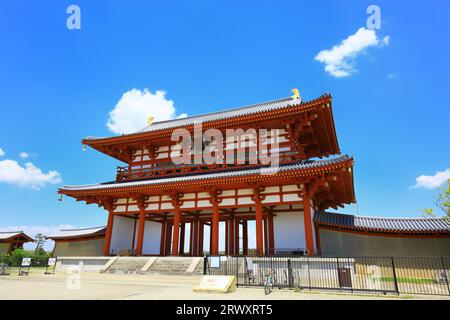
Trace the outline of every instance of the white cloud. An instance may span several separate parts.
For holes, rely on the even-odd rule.
[[[0,157],[5,155],[5,153],[1,147],[0,150]]]
[[[450,170],[445,170],[447,171],[440,171],[436,172],[433,176],[422,175],[416,178],[416,184],[412,187],[415,188],[419,188],[432,189],[436,188],[440,186],[446,181],[450,178]]]
[[[154,122],[168,120],[177,118],[176,111],[172,100],[167,100],[165,96],[166,94],[164,91],[158,90],[154,94],[148,89],[141,90],[137,89],[133,89],[125,93],[124,93],[114,108],[109,114],[107,125],[110,131],[118,134],[135,132],[145,127],[149,116],[154,116]],[[186,116],[186,114],[182,114],[178,117]]]
[[[357,71],[355,61],[356,57],[370,47],[377,46],[388,45],[390,41],[389,35],[380,40],[377,36],[375,30],[369,30],[363,27],[358,29],[355,34],[351,35],[342,41],[339,45],[334,45],[330,50],[323,50],[316,55],[315,60],[316,60],[325,64],[325,71],[331,75],[338,78],[350,76],[353,73]]]
[[[22,152],[18,155],[23,159],[25,159],[29,157],[30,155],[26,152]]]
[[[38,168],[28,161],[23,168],[17,161],[7,159],[0,162],[0,182],[12,184],[27,188],[38,190],[47,184],[57,184],[62,182],[60,174],[56,171],[50,171],[47,173],[43,173],[41,169]]]

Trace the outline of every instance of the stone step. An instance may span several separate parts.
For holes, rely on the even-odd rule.
[[[149,259],[150,258],[138,257],[120,257],[108,268],[107,272],[112,273],[137,273],[141,271],[141,270],[145,265]]]
[[[190,258],[182,257],[159,257],[156,261],[148,271],[150,273],[155,273],[178,274],[192,274],[186,272],[190,266],[196,258],[194,257]]]
[[[105,272],[111,273],[124,273],[128,274],[133,273],[137,274],[144,273],[173,274],[181,274],[185,275],[194,274],[198,275],[203,273],[203,260],[195,257],[157,257],[153,264],[150,259],[155,259],[155,257],[118,257]],[[141,269],[149,263],[149,269],[144,271]],[[191,271],[197,261],[198,263],[193,271]],[[187,272],[190,267],[191,269]]]

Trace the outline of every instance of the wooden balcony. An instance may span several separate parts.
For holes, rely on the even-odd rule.
[[[194,157],[191,160],[191,164],[175,164],[171,161],[157,161],[154,163],[149,162],[149,161],[131,165],[132,166],[118,166],[117,171],[116,180],[121,181],[142,180],[154,178],[158,178],[195,173],[207,173],[229,169],[261,167],[261,164],[254,161],[250,162],[247,156],[245,163],[241,163],[236,160],[232,163],[227,163],[225,158],[224,163],[210,164],[203,163],[199,164],[195,164]],[[284,164],[298,161],[302,159],[303,154],[297,151],[286,151],[277,154],[280,164]]]

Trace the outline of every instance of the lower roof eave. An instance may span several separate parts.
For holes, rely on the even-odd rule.
[[[313,161],[303,161],[295,164],[283,165],[276,172],[270,171],[265,172],[265,168],[245,170],[239,170],[221,173],[213,173],[198,175],[190,175],[179,177],[130,182],[118,182],[80,186],[68,186],[58,189],[58,193],[73,197],[92,195],[102,195],[106,196],[123,193],[130,193],[141,192],[158,194],[166,190],[185,188],[189,190],[210,188],[219,186],[224,189],[240,185],[265,184],[275,184],[284,181],[297,182],[321,175],[325,174],[330,174],[341,171],[350,176],[348,180],[351,184],[346,203],[350,203],[355,201],[353,187],[353,158],[345,155],[332,159]]]

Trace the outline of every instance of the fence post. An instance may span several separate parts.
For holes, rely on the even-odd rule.
[[[293,286],[292,271],[291,261],[288,257],[288,262],[287,260],[288,266],[288,281],[289,287],[292,287]]]
[[[399,295],[400,292],[399,291],[397,279],[395,267],[394,261],[394,257],[391,257],[391,261],[393,274],[394,280],[394,287],[397,294]]]
[[[449,293],[450,296],[450,287],[449,280],[447,276],[447,272],[443,257],[441,257],[441,261],[443,268],[444,273],[444,277],[446,282]]]

